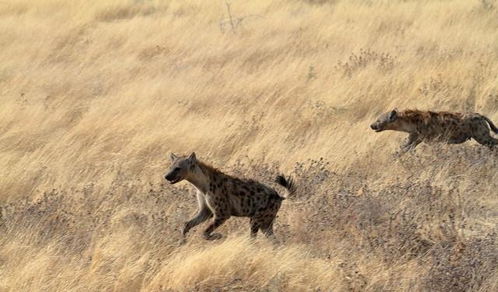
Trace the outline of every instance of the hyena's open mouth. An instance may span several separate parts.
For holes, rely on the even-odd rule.
[[[372,125],[371,128],[373,130],[376,132],[381,132],[383,129],[379,127],[375,126]]]
[[[179,182],[180,180],[181,182],[181,178],[175,178],[173,179],[167,179],[170,183],[171,184],[175,184]]]

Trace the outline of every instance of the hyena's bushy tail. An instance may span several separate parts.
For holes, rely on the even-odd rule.
[[[490,127],[493,132],[498,134],[498,129],[493,123],[490,119],[485,116],[482,116],[487,122],[488,123]]]
[[[290,197],[295,193],[296,189],[293,179],[290,176],[286,178],[282,175],[278,175],[275,180],[276,183],[286,188],[287,192],[288,192],[286,197]]]

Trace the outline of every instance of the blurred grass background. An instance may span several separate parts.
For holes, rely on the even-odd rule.
[[[10,0],[0,3],[0,204],[0,290],[150,290],[316,290],[391,290],[492,291],[498,289],[497,254],[498,195],[497,154],[472,142],[461,145],[421,145],[415,152],[398,159],[392,156],[405,135],[393,132],[375,133],[367,127],[379,114],[395,107],[479,112],[498,123],[498,2],[490,0],[416,1],[295,1],[110,1]],[[201,159],[228,172],[271,182],[276,172],[293,173],[300,189],[295,199],[285,201],[275,229],[284,244],[276,248],[262,240],[253,245],[247,243],[248,222],[235,218],[220,230],[229,238],[225,241],[206,243],[193,232],[187,246],[177,247],[180,226],[194,211],[195,205],[190,186],[180,188],[161,185],[170,152],[181,153],[195,151]],[[228,2],[235,26],[229,25]]]

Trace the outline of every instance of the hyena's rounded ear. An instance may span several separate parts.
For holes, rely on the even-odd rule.
[[[170,153],[170,159],[171,161],[175,161],[178,157],[173,153]]]
[[[191,162],[195,162],[196,160],[196,156],[195,152],[192,152],[190,156],[188,158]]]

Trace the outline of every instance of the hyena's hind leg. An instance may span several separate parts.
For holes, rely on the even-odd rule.
[[[262,231],[264,235],[268,238],[270,238],[275,239],[274,230],[273,232],[273,227],[274,219],[276,218],[272,218],[272,219],[265,223],[261,228]]]
[[[281,243],[280,242],[275,235],[273,229],[274,222],[276,218],[276,213],[275,216],[271,218],[268,218],[268,221],[264,222],[265,223],[261,226],[261,230],[267,239],[274,244],[278,245]]]
[[[222,235],[219,233],[213,233],[214,230],[220,226],[228,219],[229,219],[229,216],[217,216],[215,215],[213,222],[209,225],[207,229],[205,230],[203,235],[206,240],[214,240],[221,239]]]
[[[498,139],[493,138],[489,133],[488,133],[484,135],[476,135],[472,137],[479,143],[483,145],[487,146],[491,149],[497,145],[498,145]]]
[[[275,242],[277,242],[273,229],[273,224],[277,216],[277,214],[281,205],[281,199],[271,200],[268,206],[257,215],[254,217],[254,221],[265,236]]]
[[[250,221],[251,231],[250,235],[252,239],[257,237],[257,233],[260,229],[266,237],[270,237],[270,238],[274,237],[273,228],[273,222],[275,218],[275,215],[266,214],[262,214],[251,217]]]
[[[461,135],[455,135],[449,138],[447,141],[448,144],[460,144],[465,142],[471,138],[470,136],[463,134],[459,134]]]
[[[488,146],[491,150],[494,146],[498,145],[498,139],[496,139],[492,137],[486,124],[485,124],[480,125],[476,130],[475,128],[472,137],[474,139],[479,143],[483,145]]]
[[[465,142],[470,139],[469,138],[462,137],[458,138],[452,138],[448,139],[447,144],[460,144]]]
[[[253,217],[251,217],[250,222],[250,234],[251,238],[255,238],[257,237],[257,233],[260,228],[260,223],[257,218]]]

